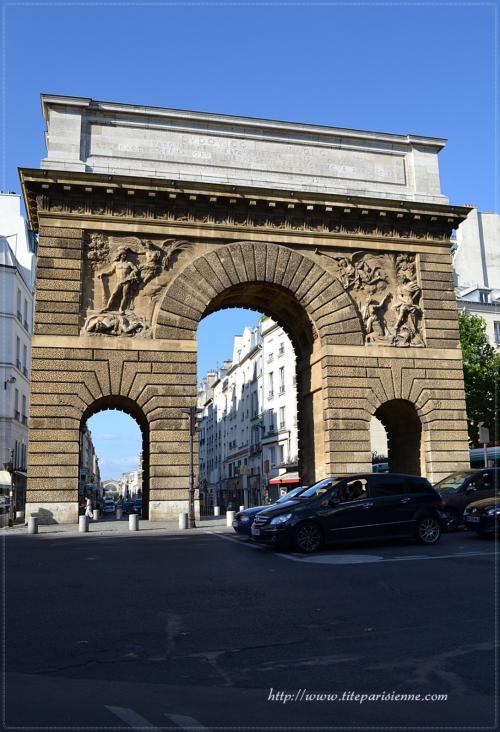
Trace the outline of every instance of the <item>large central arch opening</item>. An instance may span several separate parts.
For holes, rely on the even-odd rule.
[[[198,405],[202,412],[199,435],[200,481],[200,495],[202,510],[208,505],[208,514],[214,502],[224,508],[237,508],[241,505],[256,505],[277,499],[283,492],[315,479],[313,406],[307,403],[311,400],[311,357],[314,347],[313,327],[305,312],[287,291],[274,285],[251,283],[230,288],[212,300],[205,312],[198,329],[199,359],[205,361],[203,333],[212,319],[221,329],[225,327],[225,317],[237,308],[246,327],[227,335],[237,336],[227,361],[227,354],[220,354],[218,367],[198,375],[203,379]]]
[[[120,396],[107,396],[97,400],[89,406],[82,416],[80,424],[79,489],[79,499],[80,507],[89,497],[93,508],[98,508],[105,517],[112,519],[116,517],[116,507],[120,505],[125,516],[129,513],[139,513],[144,519],[149,517],[149,431],[147,419],[138,405],[133,400]]]

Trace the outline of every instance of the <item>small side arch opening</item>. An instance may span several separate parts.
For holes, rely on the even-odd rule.
[[[79,501],[88,496],[102,508],[106,493],[120,499],[122,503],[133,503],[131,510],[140,514],[146,520],[149,516],[149,427],[146,417],[138,405],[130,398],[119,396],[106,396],[97,400],[88,407],[83,414],[80,423]],[[99,424],[99,431],[95,431],[92,418],[97,415],[107,418]],[[126,414],[131,420],[123,421]],[[126,425],[132,420],[136,424]],[[94,466],[91,461],[96,458]],[[116,416],[123,418],[117,421]],[[137,430],[139,435],[132,434]]]
[[[409,474],[418,476],[422,475],[421,445],[422,431],[421,420],[413,403],[407,400],[399,399],[394,399],[381,404],[374,414],[375,419],[379,421],[385,429],[387,440],[387,460],[389,472]]]

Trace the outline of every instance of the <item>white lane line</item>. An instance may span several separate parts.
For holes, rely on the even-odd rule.
[[[107,709],[132,728],[136,730],[150,729],[159,732],[163,728],[159,728],[151,723],[143,717],[135,712],[131,709],[113,706],[104,705],[106,709]]]
[[[237,544],[241,546],[245,546],[249,548],[259,550],[261,551],[266,548],[264,546],[250,542],[250,541],[246,542],[238,538],[232,536],[228,536],[224,534],[218,532],[212,531],[207,530],[205,533]]]
[[[176,715],[167,713],[164,715],[168,718],[182,729],[185,730],[191,730],[196,729],[204,731],[209,732],[209,728],[206,727],[199,722],[195,719],[189,716],[181,715]]]
[[[287,554],[279,552],[274,552],[273,555],[291,561],[295,561],[300,563],[331,564],[339,565],[344,564],[349,564],[380,563],[406,561],[449,559],[472,556],[495,556],[495,552],[478,552],[458,552],[454,554],[428,555],[413,555],[394,557],[385,557],[378,555],[345,555],[333,553],[331,554],[317,554],[310,556],[303,556],[295,554]],[[206,533],[251,549],[263,550],[267,547],[255,543],[242,541],[238,538],[230,536],[217,532],[207,531]]]
[[[344,564],[384,563],[391,562],[412,561],[446,559],[451,559],[459,557],[476,556],[495,556],[489,552],[469,552],[444,555],[437,555],[433,556],[425,555],[414,555],[395,557],[368,556],[364,559],[354,561],[353,559],[356,555],[327,554],[300,557],[296,555],[276,553],[276,556],[301,563],[320,564],[333,564],[337,565]]]

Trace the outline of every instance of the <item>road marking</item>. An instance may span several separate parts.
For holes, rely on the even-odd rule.
[[[189,716],[181,715],[176,715],[167,713],[164,715],[168,718],[182,729],[185,730],[193,730],[191,729],[205,730],[209,732],[209,728],[206,727],[199,722],[195,719]]]
[[[372,563],[445,559],[449,559],[472,556],[495,556],[495,551],[472,551],[470,552],[459,552],[452,554],[426,555],[422,554],[418,555],[405,555],[393,557],[386,557],[379,555],[343,554],[336,553],[326,554],[314,554],[309,556],[305,556],[289,553],[273,552],[273,555],[290,561],[295,561],[301,563],[343,565]],[[249,542],[245,542],[238,538],[213,531],[207,531],[206,533],[217,537],[252,549],[263,550],[269,547]]]
[[[136,730],[148,729],[160,731],[163,728],[159,728],[151,723],[140,715],[133,711],[132,709],[112,706],[105,705],[106,708],[132,728]]]
[[[212,531],[207,530],[205,533],[237,544],[241,546],[246,546],[246,547],[262,551],[263,549],[268,548],[261,545],[253,543],[250,541],[245,542],[242,539],[231,536],[226,535],[218,532]]]

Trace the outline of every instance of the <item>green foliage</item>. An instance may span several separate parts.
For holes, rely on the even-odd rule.
[[[498,437],[499,415],[499,406],[497,394],[500,372],[500,356],[488,342],[486,335],[486,325],[483,318],[464,312],[459,312],[459,318],[460,338],[462,350],[469,437],[474,446],[478,446],[478,423],[483,422],[489,428],[491,441],[496,441]]]

